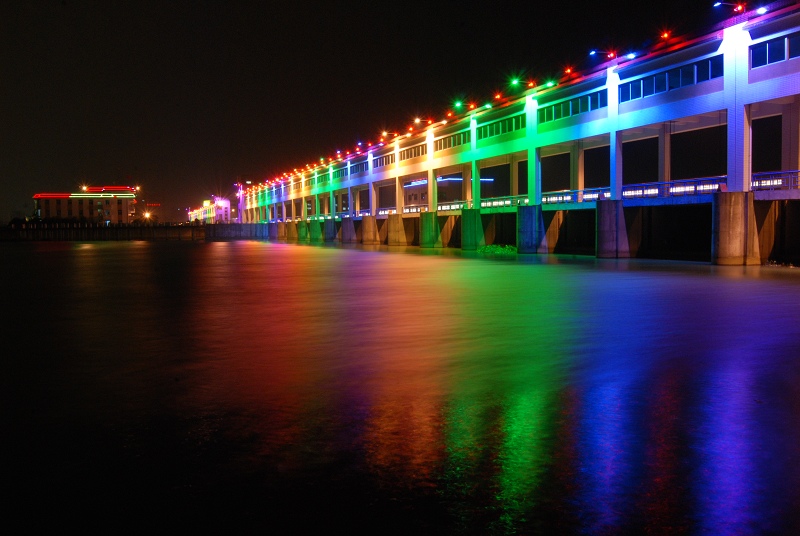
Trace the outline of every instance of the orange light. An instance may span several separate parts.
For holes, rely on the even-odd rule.
[[[499,93],[495,94],[495,99],[499,100],[500,98],[501,100],[501,95],[502,94]]]
[[[571,67],[567,67],[564,72],[567,74],[571,74],[572,73],[572,69]]]
[[[476,105],[473,103],[469,105],[469,109],[475,109]]]
[[[452,117],[453,113],[451,112],[447,112],[446,116],[448,117]]]
[[[667,39],[670,37],[670,33],[669,31],[665,31],[661,34],[661,38],[663,39]]]
[[[428,122],[429,125],[433,123],[433,121],[429,119]]]
[[[533,81],[529,81],[528,86],[529,87],[535,87],[535,81],[531,80]]]

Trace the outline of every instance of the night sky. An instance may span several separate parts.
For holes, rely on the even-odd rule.
[[[732,14],[728,8],[715,8],[706,0],[561,2],[515,1],[467,2],[284,2],[34,1],[11,0],[0,5],[0,223],[33,212],[32,194],[42,191],[73,192],[82,184],[141,185],[143,200],[162,204],[157,215],[163,221],[183,221],[186,207],[196,207],[212,195],[231,195],[234,181],[265,179],[377,137],[382,129],[404,129],[416,115],[442,116],[455,97],[488,98],[515,74],[540,80],[559,74],[567,63],[587,67],[589,49],[637,50],[655,40],[663,28],[681,34],[708,27]]]

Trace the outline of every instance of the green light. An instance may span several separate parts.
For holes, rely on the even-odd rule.
[[[511,84],[511,85],[515,86],[519,84],[519,80],[515,78],[516,79],[512,79]]]
[[[551,81],[549,81],[546,83],[546,87],[551,87],[555,86],[555,82]]]
[[[492,105],[488,103],[484,105],[484,108],[488,109],[492,108]]]
[[[457,101],[454,103],[454,107],[456,108],[460,108],[462,107],[462,103],[461,101]]]

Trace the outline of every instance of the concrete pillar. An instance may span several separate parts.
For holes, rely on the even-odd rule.
[[[471,164],[471,193],[472,207],[476,209],[480,209],[481,205],[480,176],[479,161],[473,160]]]
[[[800,106],[795,100],[793,102],[782,107],[782,155],[781,170],[793,170],[800,169]]]
[[[667,182],[671,180],[671,122],[667,122],[662,124],[659,131],[658,154],[658,182]]]
[[[601,258],[629,258],[630,254],[622,200],[615,200],[598,200],[596,212],[596,257]]]
[[[462,186],[461,199],[468,201],[472,199],[472,189],[471,185],[472,171],[472,164],[467,164],[462,167]]]
[[[510,195],[515,196],[519,195],[519,189],[518,185],[519,177],[519,168],[518,164],[519,158],[518,156],[512,155],[510,159],[510,179],[511,183],[510,188]]]
[[[330,219],[323,222],[323,242],[333,242],[337,240],[336,222],[334,219]]]
[[[404,193],[403,182],[399,176],[395,180],[395,207],[397,214],[402,214],[404,206]]]
[[[380,239],[377,224],[377,217],[373,215],[371,216],[362,216],[362,244],[367,245],[380,245]]]
[[[735,106],[728,110],[727,140],[727,188],[729,192],[738,192],[749,191],[751,183],[752,164],[751,151],[752,124],[751,117],[751,104],[740,106]]]
[[[484,245],[483,228],[480,213],[480,209],[462,209],[461,221],[462,229],[461,233],[462,241],[462,250],[475,250],[479,247]]]
[[[370,208],[369,206],[371,216],[377,216],[378,210],[378,189],[377,185],[373,182],[374,183],[369,183],[370,195]]]
[[[388,238],[387,242],[389,246],[394,246],[407,245],[407,241],[405,233],[403,218],[401,214],[388,215],[387,221],[388,229]]]
[[[307,220],[302,220],[296,224],[297,228],[297,237],[298,241],[305,242],[309,241],[310,238],[309,233],[309,228]]]
[[[584,152],[583,148],[579,142],[573,142],[570,149],[570,190],[584,190]]]
[[[428,207],[428,212],[434,212],[437,210],[438,202],[438,187],[435,170],[431,168],[427,172],[427,185]]]
[[[620,132],[615,131],[611,131],[609,135],[610,141],[610,192],[612,200],[622,200],[623,170],[623,164],[622,137]]]
[[[268,223],[268,235],[269,239],[273,240],[277,240],[278,238],[278,233],[279,225],[282,225],[281,224],[273,222],[274,223]]]
[[[288,241],[298,241],[298,234],[297,223],[293,221],[284,223],[284,239]],[[279,239],[281,235],[280,228],[279,229]]]
[[[357,237],[354,222],[352,218],[342,218],[341,225],[341,235],[342,243],[357,243]]]
[[[539,148],[529,149],[528,160],[528,194],[529,204],[534,205],[540,205],[542,196],[541,187],[541,153]]]
[[[442,247],[441,233],[439,228],[437,212],[435,210],[430,212],[425,212],[420,214],[420,248],[429,248]]]
[[[309,240],[314,243],[318,243],[323,241],[323,221],[313,220],[307,223],[308,227]]]
[[[713,194],[712,211],[712,263],[720,265],[756,265],[761,263],[754,207],[754,194],[750,192],[718,192]]]
[[[545,238],[545,230],[541,205],[529,205],[527,206],[519,206],[517,214],[517,247],[519,253],[536,253],[547,252],[547,246]]]

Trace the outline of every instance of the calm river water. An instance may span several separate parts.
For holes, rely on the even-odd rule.
[[[74,527],[114,534],[126,528],[220,532],[420,534],[653,533],[751,534],[800,532],[800,271],[783,267],[727,268],[698,264],[544,256],[500,261],[454,251],[435,252],[370,250],[251,242],[133,242],[125,243],[1,243],[3,475],[5,523],[31,529]]]

